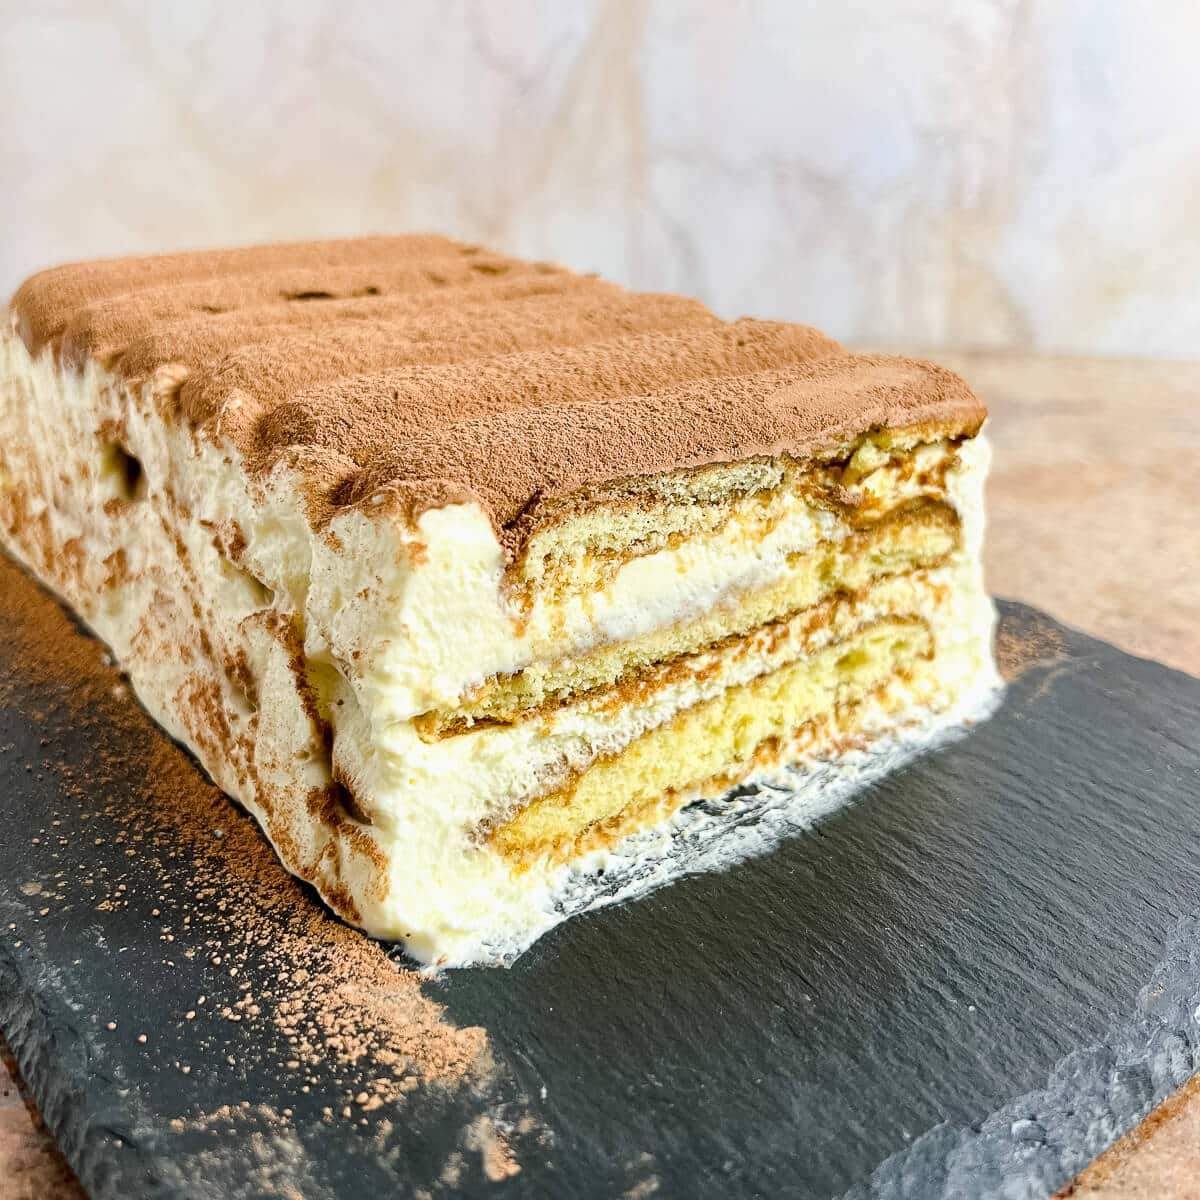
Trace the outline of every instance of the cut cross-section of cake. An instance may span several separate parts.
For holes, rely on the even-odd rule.
[[[735,785],[786,777],[788,804],[805,805],[807,790],[858,777],[883,745],[914,744],[981,708],[996,683],[990,648],[992,614],[980,570],[985,411],[959,377],[924,361],[850,353],[810,327],[762,320],[723,321],[691,299],[633,293],[590,277],[427,235],[274,246],[77,264],[38,273],[16,292],[0,350],[0,540],[106,640],[146,707],[260,823],[286,865],[347,919],[435,964],[506,961],[566,914],[692,869],[696,813],[715,837],[755,803],[752,792],[714,804]]]

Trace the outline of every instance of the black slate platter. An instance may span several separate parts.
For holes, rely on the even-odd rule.
[[[1048,1195],[1195,1071],[1200,1045],[1200,681],[1121,653],[1018,605],[1003,604],[1002,642],[1017,674],[997,715],[966,738],[916,762],[768,855],[727,872],[689,878],[638,903],[583,915],[552,933],[508,971],[460,971],[422,985],[458,1026],[483,1026],[496,1064],[489,1082],[466,1088],[418,1088],[398,1103],[343,1120],[322,1114],[331,1094],[357,1085],[316,1071],[305,1095],[264,1023],[208,1025],[206,1036],[177,1016],[204,992],[213,1006],[237,999],[233,982],[178,937],[168,968],[152,905],[163,886],[117,836],[122,795],[141,794],[145,780],[109,781],[104,812],[68,798],[54,772],[40,769],[48,745],[66,747],[78,780],[99,766],[119,728],[76,731],[55,685],[0,657],[11,698],[0,719],[0,1023],[45,1118],[88,1191],[96,1197],[453,1195],[635,1197]],[[94,907],[83,885],[101,874],[126,881],[121,905]],[[480,1127],[502,1134],[512,1157],[489,1158]],[[27,892],[35,880],[53,880],[54,898]],[[222,819],[231,830],[247,819],[230,805]]]

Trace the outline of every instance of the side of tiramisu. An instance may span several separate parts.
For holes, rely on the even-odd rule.
[[[801,804],[809,778],[904,730],[926,736],[992,688],[991,609],[980,579],[985,411],[958,377],[927,362],[852,354],[809,327],[755,320],[721,321],[694,300],[635,293],[555,267],[519,261],[433,236],[300,244],[89,263],[43,271],[18,290],[0,349],[0,539],[107,641],[146,706],[260,822],[289,869],[313,883],[340,914],[428,963],[507,960],[579,904],[601,901],[653,859],[655,880],[690,868],[675,830],[687,805],[793,764],[788,785]]]

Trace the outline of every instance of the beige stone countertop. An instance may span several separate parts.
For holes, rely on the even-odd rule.
[[[988,580],[994,594],[1027,602],[1078,628],[1134,653],[1200,676],[1200,365],[978,353],[931,356],[965,375],[991,408],[990,434],[995,454],[989,493]],[[1200,1084],[1195,1079],[1082,1174],[1062,1195],[1095,1198],[1183,1199],[1200,1193]],[[0,1057],[0,1200],[75,1200],[80,1190],[24,1101],[8,1065]]]

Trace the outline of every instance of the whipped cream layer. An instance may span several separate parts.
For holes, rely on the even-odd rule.
[[[302,465],[284,456],[257,478],[235,443],[177,419],[175,379],[163,372],[135,387],[90,360],[62,370],[48,353],[35,358],[13,332],[0,345],[0,539],[107,641],[146,707],[260,823],[290,870],[314,884],[340,914],[378,936],[402,939],[415,957],[442,965],[508,960],[574,908],[599,866],[621,859],[621,846],[569,863],[538,862],[517,872],[477,832],[722,689],[765,673],[800,652],[785,641],[754,647],[708,674],[699,669],[624,707],[581,698],[533,721],[479,728],[427,742],[415,721],[432,708],[452,707],[483,681],[543,661],[692,619],[727,598],[779,580],[795,552],[851,534],[847,518],[796,497],[784,498],[769,531],[759,538],[699,535],[629,558],[595,589],[539,594],[522,609],[505,583],[509,560],[489,513],[476,502],[445,503],[409,519],[382,490],[325,521],[314,520]],[[918,615],[934,635],[935,654],[918,679],[895,679],[861,707],[860,730],[868,736],[904,725],[928,731],[967,697],[982,695],[996,683],[989,650],[993,617],[979,569],[987,445],[979,436],[959,444],[943,490],[961,522],[961,551],[944,566],[883,581],[856,602],[857,623],[898,612]],[[863,464],[863,490],[884,486],[898,502],[924,495],[918,476],[889,482],[883,461]],[[934,468],[944,447],[919,449]]]

